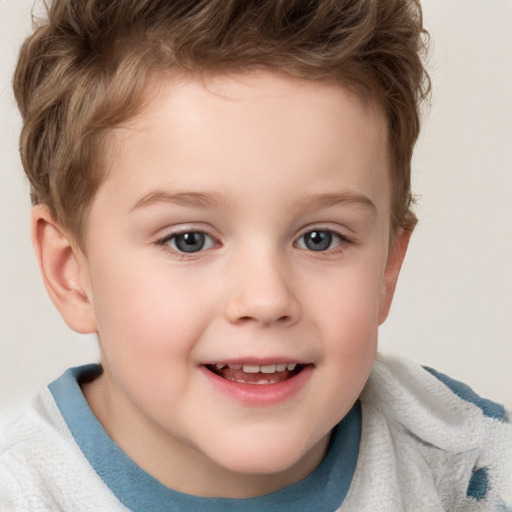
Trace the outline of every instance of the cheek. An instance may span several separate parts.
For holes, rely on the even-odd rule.
[[[310,307],[316,311],[316,316],[322,319],[321,323],[337,331],[341,334],[348,332],[372,332],[378,327],[378,315],[382,284],[382,267],[375,265],[358,265],[340,269],[336,269],[315,282],[314,291],[310,293],[311,298]]]
[[[199,336],[202,329],[201,321],[208,317],[207,294],[198,293],[194,283],[185,278],[171,273],[168,268],[159,269],[157,265],[146,265],[141,261],[128,265],[121,262],[115,266],[106,267],[95,274],[94,300],[100,340],[104,351],[114,351],[125,360],[131,358],[137,361],[145,361],[174,358],[187,354]],[[131,271],[125,271],[128,266]]]
[[[325,359],[331,378],[345,389],[354,388],[352,394],[356,397],[368,375],[376,352],[378,333],[378,317],[382,280],[382,270],[380,265],[360,265],[341,270],[328,276],[324,283],[318,283],[310,305],[312,316],[325,341]]]
[[[99,314],[98,326],[103,365],[110,376],[141,408],[152,412],[155,416],[165,418],[170,406],[187,397],[189,393],[187,386],[188,377],[194,366],[193,349],[201,336],[202,326],[198,320],[207,314],[194,290],[177,286],[176,280],[160,272],[155,272],[136,264],[137,271],[127,274],[121,271],[122,265],[97,275],[97,284],[95,288],[96,308]]]

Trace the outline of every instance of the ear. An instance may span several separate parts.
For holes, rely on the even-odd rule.
[[[408,229],[402,228],[394,237],[390,245],[387,262],[384,273],[383,282],[379,307],[379,316],[378,321],[380,326],[385,321],[388,316],[393,298],[400,270],[406,254],[410,238],[413,232],[413,228]]]
[[[39,265],[45,287],[52,301],[69,327],[79,333],[88,334],[97,332],[91,293],[86,291],[90,289],[86,259],[76,244],[72,244],[62,228],[55,220],[46,206],[38,205],[33,208],[31,218],[31,233],[33,245]]]

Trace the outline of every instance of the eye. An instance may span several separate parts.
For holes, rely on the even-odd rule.
[[[170,235],[161,240],[159,243],[163,245],[167,245],[172,249],[178,252],[185,253],[194,253],[206,250],[212,248],[215,244],[215,242],[210,235],[199,231],[189,231]]]
[[[330,230],[322,229],[313,229],[302,235],[296,243],[297,247],[317,252],[326,251],[337,247],[348,242],[347,238],[339,233]]]

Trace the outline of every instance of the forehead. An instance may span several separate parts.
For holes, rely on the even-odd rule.
[[[280,180],[290,180],[290,169],[307,170],[312,176],[321,168],[340,175],[350,174],[353,188],[380,189],[389,179],[386,123],[378,108],[364,102],[343,86],[323,82],[302,80],[264,71],[222,75],[180,75],[159,77],[148,91],[144,111],[113,131],[110,137],[107,182],[114,180],[118,187],[127,188],[136,171],[147,177],[134,187],[138,195],[149,192],[159,181],[159,186],[179,189],[192,187],[225,189],[227,184],[235,194],[238,182],[242,187],[262,174],[266,176],[268,193],[279,189]],[[320,181],[312,192],[325,192]]]
[[[362,134],[358,129],[368,132],[368,128],[373,124],[372,135],[383,135],[387,130],[381,106],[364,91],[332,81],[306,80],[267,70],[251,70],[237,73],[210,74],[170,73],[157,76],[151,83],[142,102],[145,106],[142,112],[121,125],[118,135],[125,131],[124,135],[129,137],[130,130],[144,128],[149,129],[156,124],[169,121],[169,114],[175,114],[184,129],[187,121],[195,121],[200,114],[202,126],[211,121],[218,123],[227,116],[240,117],[257,130],[260,126],[256,122],[264,116],[269,126],[279,124],[289,129],[291,124],[296,129],[307,124],[313,128],[330,128],[326,125],[337,118],[341,122],[350,115],[355,137]],[[341,110],[345,115],[339,116]]]

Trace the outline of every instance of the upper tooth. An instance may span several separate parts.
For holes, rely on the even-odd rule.
[[[279,372],[287,370],[292,371],[296,368],[297,364],[295,363],[290,363],[286,364],[280,363],[282,364],[256,365],[247,364],[243,365],[236,365],[230,364],[229,367],[231,369],[242,369],[244,373],[249,373],[253,374],[257,373],[272,374],[277,371]]]
[[[218,363],[215,365],[217,369],[222,369],[226,367],[226,365],[222,363]]]
[[[243,368],[243,372],[248,373],[259,373],[260,369],[261,368],[257,365],[243,365],[242,370]]]

